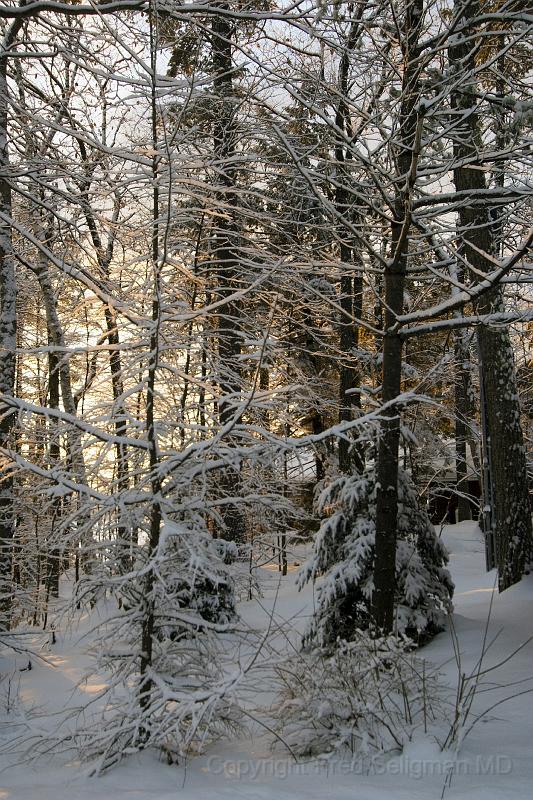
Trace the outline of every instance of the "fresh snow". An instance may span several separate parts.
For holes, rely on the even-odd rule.
[[[272,736],[255,722],[251,735],[241,741],[219,744],[204,755],[179,766],[169,766],[152,753],[131,757],[102,777],[87,777],[87,769],[60,756],[48,762],[13,764],[13,756],[3,758],[4,769],[0,774],[0,800],[208,800],[219,798],[255,800],[324,800],[428,800],[443,798],[478,800],[527,799],[533,784],[533,759],[530,754],[533,724],[533,684],[533,642],[484,679],[492,688],[476,697],[475,713],[479,713],[507,695],[516,697],[495,708],[477,725],[464,743],[455,763],[450,753],[442,753],[431,739],[420,736],[408,745],[400,757],[377,759],[372,770],[363,770],[360,763],[336,760],[295,763],[279,748],[271,750]],[[442,535],[451,554],[450,568],[456,585],[454,627],[459,640],[463,670],[472,670],[481,652],[489,608],[488,642],[497,637],[485,657],[484,668],[504,660],[533,634],[533,576],[529,576],[500,596],[495,589],[495,572],[485,573],[484,547],[480,532],[474,522],[445,527]],[[28,661],[22,656],[0,659],[1,675],[12,676],[12,690],[20,680],[20,694],[26,708],[56,711],[94,696],[101,686],[96,678],[77,686],[88,665],[85,650],[89,639],[79,640],[95,621],[85,617],[76,632],[65,632],[58,622],[57,645],[50,645],[49,633],[32,639],[40,642],[47,662],[33,660],[32,671],[19,671]],[[243,620],[260,634],[274,614],[274,644],[279,651],[296,643],[314,605],[311,586],[298,593],[296,586],[297,569],[293,566],[284,579],[273,569],[262,569],[263,598],[241,603],[240,610]],[[439,635],[420,654],[439,665],[450,684],[455,686],[457,674],[450,631]],[[2,741],[13,735],[8,715],[3,714]],[[267,689],[253,699],[258,706],[269,700]]]

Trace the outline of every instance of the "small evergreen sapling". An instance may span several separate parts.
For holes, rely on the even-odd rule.
[[[223,634],[232,632],[238,623],[231,571],[228,564],[236,554],[234,544],[220,539],[215,541],[198,518],[179,522],[164,521],[158,546],[151,554],[143,544],[139,545],[134,569],[127,574],[87,575],[80,583],[73,602],[94,605],[93,581],[103,582],[109,596],[99,598],[98,613],[102,620],[90,631],[95,659],[92,674],[105,677],[104,684],[84,708],[75,708],[66,714],[55,731],[27,739],[34,758],[47,753],[52,745],[58,751],[75,746],[83,759],[92,762],[93,773],[105,772],[127,755],[149,748],[165,753],[170,762],[198,752],[210,741],[236,734],[242,723],[239,704],[235,696],[235,670]],[[151,658],[144,674],[140,671],[142,635],[149,617],[151,634]],[[75,732],[70,729],[73,717]]]
[[[362,474],[338,477],[323,490],[318,500],[318,513],[326,516],[317,534],[312,555],[300,572],[300,586],[318,579],[316,611],[305,637],[306,643],[328,648],[338,640],[352,640],[357,630],[368,628],[371,624],[375,536],[376,494],[375,470],[373,465],[366,468]],[[442,630],[447,615],[451,609],[453,583],[446,567],[448,556],[427,515],[418,505],[415,491],[407,474],[399,470],[399,502],[396,568],[395,630],[420,643]]]

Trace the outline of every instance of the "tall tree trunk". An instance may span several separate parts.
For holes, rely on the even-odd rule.
[[[62,325],[57,308],[56,298],[50,274],[48,260],[45,254],[39,249],[35,265],[30,265],[37,278],[43,299],[47,323],[49,341],[57,350],[51,352],[49,359],[50,380],[49,403],[51,408],[59,407],[59,397],[56,398],[54,388],[57,380],[60,388],[64,411],[75,418],[77,413],[72,384],[69,360],[66,351],[66,345]],[[87,484],[86,469],[81,432],[75,425],[69,425],[66,434],[68,462],[77,483],[82,486]],[[92,532],[90,526],[88,510],[83,506],[83,499],[79,497],[79,514],[77,527],[81,532],[80,542],[88,548],[92,541]],[[50,237],[46,232],[40,217],[40,211],[36,208],[34,212],[34,225],[37,238],[44,244],[50,245]],[[84,563],[90,566],[90,557],[88,553],[84,557]],[[59,452],[55,445],[51,455],[59,457]]]
[[[394,402],[401,393],[402,340],[395,327],[397,317],[403,312],[405,281],[408,258],[409,231],[411,222],[411,200],[416,177],[423,118],[416,110],[419,97],[419,68],[416,60],[418,40],[424,19],[424,0],[414,0],[406,4],[402,32],[403,72],[401,104],[397,128],[398,143],[396,192],[392,230],[392,256],[386,264],[384,272],[384,327],[382,383],[382,402],[388,405],[383,412],[379,443],[377,468],[376,529],[374,575],[373,614],[376,629],[388,632],[392,630],[394,621],[395,572],[398,505],[398,470],[400,431],[400,410]]]
[[[47,548],[46,593],[47,601],[50,594],[54,597],[59,597],[59,581],[61,570],[62,552],[54,535],[56,527],[60,522],[63,500],[59,495],[52,500],[51,541]],[[59,410],[60,388],[60,369],[61,353],[51,349],[48,355],[49,378],[48,383],[48,404],[51,409]],[[60,460],[59,423],[57,419],[51,418],[49,425],[49,456],[52,467],[58,465]],[[50,346],[55,344],[52,332],[48,326],[48,340]]]
[[[313,436],[318,436],[326,430],[327,424],[321,405],[321,398],[318,387],[322,387],[324,376],[324,367],[326,360],[323,353],[323,349],[316,334],[318,325],[311,309],[306,307],[302,315],[302,324],[304,335],[303,342],[307,376],[315,388],[315,396],[312,400],[313,406],[310,413],[310,424]],[[320,442],[315,448],[315,469],[317,482],[322,481],[326,474],[326,461],[329,443]]]
[[[218,328],[218,343],[220,376],[219,381],[221,395],[218,407],[221,425],[225,426],[237,421],[241,386],[241,370],[239,361],[241,353],[241,333],[240,329],[241,311],[239,301],[229,298],[239,288],[240,266],[238,253],[239,231],[235,216],[237,201],[235,190],[235,115],[233,92],[233,60],[232,47],[234,23],[224,15],[214,13],[211,29],[212,62],[214,75],[215,119],[213,132],[215,163],[218,175],[218,188],[219,216],[214,224],[213,259],[219,297],[227,299],[219,315]],[[240,508],[232,503],[223,507],[223,515],[226,538],[237,543],[244,543],[246,536],[245,518]],[[224,493],[239,497],[242,483],[237,466],[232,465],[224,470],[221,483]],[[224,10],[229,9],[229,3],[217,2],[214,7]]]
[[[354,362],[356,349],[359,343],[359,327],[356,321],[362,317],[362,271],[355,272],[352,266],[354,257],[353,246],[348,228],[341,223],[338,227],[339,253],[341,264],[340,298],[339,303],[341,309],[340,332],[340,342],[341,360],[339,370],[339,422],[350,421],[361,408],[361,394],[352,390],[359,388],[360,378],[359,371]],[[339,101],[336,111],[336,125],[340,132],[335,149],[335,159],[339,173],[339,181],[336,191],[336,211],[350,222],[350,196],[346,185],[350,178],[344,167],[351,159],[351,153],[344,140],[352,137],[348,101],[348,76],[350,61],[350,54],[359,38],[360,30],[360,20],[364,7],[362,3],[357,7],[356,16],[352,22],[339,67]],[[353,469],[360,472],[363,467],[363,455],[360,448],[352,445],[347,438],[339,438],[338,447],[339,471],[349,475]]]
[[[490,448],[494,503],[493,518],[498,568],[498,581],[500,592],[520,580],[531,546],[532,532],[529,502],[526,457],[520,418],[520,409],[513,350],[508,329],[500,326],[481,325],[478,330],[478,339]],[[452,107],[456,121],[454,139],[454,183],[457,191],[474,200],[479,192],[487,188],[484,170],[479,168],[482,157],[479,152],[480,132],[477,114],[477,88],[474,75],[478,42],[473,37],[476,31],[477,0],[456,3],[455,8],[467,30],[457,36],[449,49],[450,62],[455,69],[455,76],[464,75],[452,97]],[[479,281],[479,273],[491,273],[494,268],[490,257],[497,254],[496,235],[499,223],[495,222],[488,207],[463,201],[458,212],[462,243],[467,261],[471,265],[475,281]],[[477,298],[474,311],[481,316],[503,311],[503,292],[501,286],[496,285]]]
[[[109,364],[114,405],[113,422],[117,439],[115,446],[116,458],[117,493],[121,494],[129,490],[129,458],[126,444],[121,440],[127,435],[127,428],[123,398],[124,390],[120,347],[120,340],[117,313],[111,305],[106,304],[104,310],[107,338],[109,346]],[[80,201],[89,230],[98,266],[107,281],[110,277],[110,265],[113,257],[115,238],[115,230],[119,217],[121,204],[118,198],[115,199],[110,231],[105,247],[98,229],[94,211],[89,200],[89,191],[92,180],[92,168],[88,161],[88,155],[84,142],[80,139],[78,144],[85,167],[86,176],[82,183],[82,189]],[[119,549],[119,562],[124,570],[131,568],[131,544],[134,532],[119,519],[117,534]]]
[[[8,448],[14,420],[14,411],[2,403],[2,394],[9,398],[14,395],[15,383],[17,319],[16,306],[16,280],[10,221],[12,209],[9,170],[8,132],[9,94],[7,71],[9,52],[16,39],[23,20],[15,20],[7,29],[0,46],[0,326],[0,449]],[[9,627],[9,617],[12,600],[11,580],[13,539],[15,528],[13,466],[8,457],[0,451],[0,629]]]
[[[360,383],[360,371],[356,365],[354,352],[359,344],[359,327],[356,321],[362,317],[362,274],[349,274],[349,264],[353,257],[353,252],[347,244],[341,243],[341,254],[342,268],[345,273],[342,277],[340,287],[341,293],[340,302],[343,318],[340,324],[340,338],[341,362],[339,372],[339,422],[351,421],[361,408],[361,396],[358,390]],[[364,465],[364,456],[359,446],[351,444],[348,439],[343,438],[339,439],[339,470],[348,475],[354,470],[360,472]]]
[[[471,519],[471,510],[469,500],[467,496],[469,491],[468,480],[467,447],[468,435],[469,389],[469,379],[470,369],[468,348],[464,332],[460,330],[455,334],[454,344],[455,356],[455,383],[454,387],[455,401],[455,459],[458,502],[458,522]]]
[[[159,195],[160,159],[158,154],[157,61],[157,29],[152,8],[149,15],[150,36],[151,94],[151,135],[154,154],[152,161],[152,215],[151,260],[153,274],[152,327],[150,337],[146,393],[146,414],[145,427],[149,458],[151,495],[147,558],[149,562],[154,556],[159,545],[162,519],[161,498],[161,480],[159,470],[159,450],[156,426],[156,380],[159,363],[160,321],[161,312],[160,299],[161,286],[160,269],[160,199]],[[154,566],[149,563],[144,582],[141,612],[140,702],[141,710],[146,716],[139,729],[140,745],[146,744],[150,736],[149,715],[154,685],[150,672],[153,660],[155,613],[154,589],[156,578]]]

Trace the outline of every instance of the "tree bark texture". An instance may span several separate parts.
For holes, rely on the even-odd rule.
[[[377,630],[390,632],[394,624],[394,611],[398,501],[398,474],[401,410],[395,402],[401,392],[402,356],[402,342],[396,323],[403,311],[412,197],[415,182],[423,119],[419,114],[417,106],[419,97],[418,65],[416,60],[418,39],[423,21],[423,0],[415,0],[406,5],[403,23],[403,72],[401,104],[398,125],[397,177],[395,194],[394,213],[391,234],[392,255],[386,264],[384,274],[384,333],[383,340],[382,401],[386,406],[383,412],[378,451],[377,472],[376,525],[374,575],[374,588],[372,602],[374,623]]]
[[[529,504],[526,456],[520,417],[520,409],[513,350],[508,327],[485,324],[478,328],[478,340],[486,413],[494,499],[493,518],[495,530],[499,590],[504,590],[521,579],[527,558],[531,550],[532,530]],[[457,81],[457,88],[452,97],[452,111],[455,117],[453,178],[456,190],[473,199],[488,186],[479,151],[480,133],[477,112],[477,88],[474,75],[477,44],[475,38],[478,3],[470,2],[456,4],[456,13],[461,15],[470,35],[458,36],[448,52],[457,79],[463,73],[464,77]],[[495,268],[490,257],[498,254],[496,242],[499,223],[489,207],[465,201],[458,211],[462,248],[473,273],[473,280],[478,282],[480,273],[489,275]],[[476,299],[474,308],[475,314],[486,315],[503,311],[503,292],[501,286],[495,285]]]

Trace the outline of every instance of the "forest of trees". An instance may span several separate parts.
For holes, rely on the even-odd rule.
[[[0,17],[0,642],[20,649],[19,630],[46,629],[64,584],[72,587],[71,612],[114,604],[96,644],[98,665],[107,675],[106,725],[83,731],[83,747],[109,767],[125,752],[175,741],[180,753],[196,738],[239,724],[221,654],[225,634],[238,626],[237,600],[254,594],[255,567],[273,556],[284,572],[293,542],[309,541],[311,554],[299,582],[321,581],[316,611],[302,646],[327,654],[365,629],[376,637],[405,636],[418,646],[444,627],[454,588],[434,522],[481,519],[501,592],[521,580],[532,556],[531,506],[533,314],[531,300],[533,124],[531,7],[521,0],[129,0],[3,0]]]

